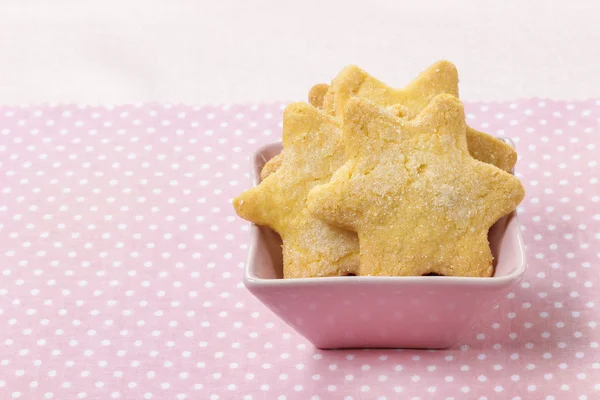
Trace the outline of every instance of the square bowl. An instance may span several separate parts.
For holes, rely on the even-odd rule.
[[[318,348],[447,348],[459,343],[461,337],[479,318],[493,307],[496,300],[522,279],[526,266],[524,248],[516,211],[496,222],[489,232],[489,239],[494,259],[495,273],[491,278],[431,276],[399,277],[364,277],[360,276],[282,279],[282,264],[281,241],[278,235],[268,228],[252,224],[248,259],[243,282],[250,292],[284,321]],[[260,184],[260,171],[267,161],[282,150],[281,142],[261,147],[251,159],[251,175],[254,185]]]

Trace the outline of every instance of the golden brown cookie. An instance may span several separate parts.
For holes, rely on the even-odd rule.
[[[421,275],[433,273],[449,276],[465,276],[488,277],[493,274],[492,257],[487,237],[489,228],[500,218],[515,209],[524,196],[524,190],[519,180],[512,175],[492,165],[475,160],[468,152],[464,111],[461,102],[452,95],[444,94],[437,96],[412,120],[401,119],[363,98],[357,97],[348,100],[344,114],[343,131],[347,162],[333,175],[330,182],[316,187],[308,194],[308,208],[319,218],[357,232],[360,242],[360,260],[359,275]]]
[[[439,61],[428,68],[407,86],[402,89],[394,89],[371,76],[366,72],[356,66],[349,66],[343,69],[333,81],[325,97],[323,107],[328,114],[343,118],[344,108],[349,99],[356,96],[365,98],[378,105],[385,107],[399,103],[407,108],[406,118],[412,119],[437,95],[444,93],[458,97],[458,74],[455,66],[447,61]],[[508,144],[489,135],[467,127],[467,139],[470,153],[475,158],[481,161],[492,164],[506,171],[510,171],[514,166],[517,160],[517,155],[514,149]]]
[[[257,186],[248,190],[233,200],[233,205],[239,216],[256,224],[268,226],[280,234],[283,244],[283,277],[290,278],[344,275],[357,272],[359,247],[356,234],[323,221],[309,212],[306,203],[306,197],[313,187],[328,182],[331,176],[344,162],[344,149],[341,130],[335,122],[321,110],[304,103],[295,103],[285,109],[283,121],[283,144],[285,156],[279,169],[264,180]]]
[[[317,108],[323,108],[323,103],[324,97],[330,85],[324,84],[316,84],[310,89],[308,97],[310,104]],[[283,152],[275,156],[264,165],[260,175],[263,180],[271,174],[273,173],[280,167],[283,160]]]

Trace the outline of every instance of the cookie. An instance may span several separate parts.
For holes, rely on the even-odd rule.
[[[457,98],[448,94],[437,95],[412,121],[400,118],[364,98],[355,97],[347,101],[344,112],[343,131],[347,160],[328,183],[315,187],[309,194],[307,202],[310,211],[319,218],[358,233],[360,244],[360,263],[358,275],[401,276],[436,274],[451,276],[489,277],[493,274],[492,257],[487,237],[489,229],[498,219],[514,210],[524,196],[524,189],[516,177],[492,165],[478,161],[469,154],[463,105]]]
[[[458,74],[455,66],[447,61],[439,61],[424,71],[404,89],[394,89],[371,76],[366,72],[356,66],[349,66],[343,69],[333,81],[325,97],[323,107],[328,114],[343,118],[344,108],[349,99],[356,96],[365,98],[382,107],[397,104],[405,106],[407,110],[405,117],[412,120],[435,96],[445,93],[458,97]],[[517,155],[514,149],[508,144],[489,135],[467,127],[467,141],[470,154],[475,158],[481,161],[492,164],[506,171],[511,171],[517,160]]]
[[[344,150],[342,132],[338,124],[321,110],[304,103],[295,103],[286,108],[283,119],[283,145],[285,153],[280,167],[257,186],[244,192],[233,201],[234,208],[240,217],[260,225],[267,226],[278,232],[282,239],[283,263],[283,278],[296,278],[355,274],[358,267],[359,253],[358,239],[355,233],[336,226],[317,218],[307,210],[306,199],[309,191],[316,186],[328,182],[331,176],[344,162]]]
[[[309,103],[315,107],[322,108],[323,106],[324,97],[330,85],[324,84],[315,84],[310,90],[308,95]],[[264,165],[261,171],[261,178],[263,180],[271,174],[275,172],[281,165],[283,160],[283,152],[275,156]]]

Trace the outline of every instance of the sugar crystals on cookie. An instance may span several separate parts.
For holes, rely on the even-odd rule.
[[[308,195],[308,207],[318,218],[357,232],[360,243],[360,260],[359,275],[388,275],[403,276],[433,273],[450,276],[470,276],[487,277],[493,274],[492,257],[487,237],[489,228],[500,218],[515,209],[525,194],[518,178],[494,166],[475,160],[468,152],[464,112],[461,102],[452,95],[437,95],[413,120],[407,121],[360,97],[349,98],[344,110],[343,128],[347,161],[333,176],[329,182],[314,188]]]
[[[269,226],[281,235],[283,246],[283,278],[316,277],[355,274],[358,267],[358,240],[356,234],[317,218],[309,212],[306,203],[306,197],[313,187],[327,182],[331,176],[344,162],[344,151],[341,128],[321,110],[304,103],[295,103],[285,109],[283,123],[283,145],[285,154],[278,169],[267,177],[257,186],[248,190],[233,200],[234,208],[241,217],[260,225]]]

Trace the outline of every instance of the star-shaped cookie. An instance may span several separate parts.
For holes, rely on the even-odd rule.
[[[363,98],[357,97],[348,100],[344,112],[343,131],[347,162],[333,175],[329,183],[315,187],[308,196],[308,207],[318,218],[358,232],[360,244],[360,260],[359,275],[388,275],[401,276],[434,273],[449,276],[470,276],[487,277],[493,274],[492,257],[487,237],[489,229],[498,219],[514,210],[524,196],[524,190],[519,180],[512,175],[492,165],[475,160],[468,152],[463,104],[454,96],[443,94],[437,96],[412,121],[400,118]]]
[[[328,114],[343,118],[344,108],[349,99],[356,96],[365,98],[382,107],[397,104],[403,105],[407,109],[406,119],[412,119],[423,110],[435,96],[445,93],[458,97],[458,74],[456,68],[452,63],[442,60],[429,67],[407,86],[401,89],[395,89],[386,85],[358,67],[352,65],[344,68],[332,82],[323,102],[323,108]],[[492,164],[506,171],[510,171],[516,163],[517,155],[514,149],[508,144],[494,137],[467,127],[467,140],[469,151],[473,157],[481,161]]]
[[[304,103],[295,103],[285,108],[283,120],[283,145],[285,153],[280,168],[265,179],[257,186],[248,190],[235,199],[233,203],[236,212],[243,218],[260,225],[269,226],[281,235],[283,246],[283,278],[290,278],[346,275],[357,272],[359,254],[358,239],[355,233],[330,224],[316,217],[307,210],[306,199],[309,191],[316,186],[328,182],[331,176],[344,162],[344,149],[341,129],[338,124],[321,110]]]

